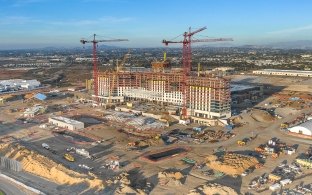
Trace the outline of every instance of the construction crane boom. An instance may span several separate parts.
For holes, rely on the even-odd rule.
[[[81,39],[80,41],[82,44],[91,43],[93,44],[93,77],[94,89],[94,93],[95,99],[97,104],[99,104],[98,91],[98,77],[97,56],[97,50],[96,52],[97,47],[97,43],[104,42],[113,42],[128,41],[128,39],[119,39],[101,40],[97,40],[96,38],[96,34],[93,35],[93,40],[91,40]]]
[[[117,42],[124,41],[128,41],[128,39],[114,39],[110,40],[95,40],[96,43],[103,42]],[[95,41],[93,40],[86,40],[82,39],[79,41],[83,44],[88,43],[92,43]]]
[[[180,41],[168,41],[164,39],[162,42],[163,43],[167,46],[170,44],[175,43],[182,43],[183,45],[183,54],[182,58],[183,62],[183,77],[182,90],[183,98],[182,105],[183,103],[182,114],[183,118],[186,119],[187,117],[187,107],[186,109],[188,96],[187,83],[187,77],[190,73],[191,69],[192,56],[191,47],[191,43],[203,42],[207,42],[228,41],[233,41],[233,39],[229,38],[224,38],[204,39],[192,39],[193,35],[207,29],[206,27],[199,28],[199,29],[192,32],[190,27],[188,32],[183,32],[184,39]]]
[[[208,28],[206,27],[199,28],[199,29],[192,32],[191,31],[191,27],[189,27],[189,32],[185,32],[186,35],[190,37],[190,36],[194,36],[193,35],[206,29]]]
[[[191,40],[192,43],[203,42],[216,42],[229,41],[233,41],[233,39],[231,38],[216,38],[212,39],[197,39]]]

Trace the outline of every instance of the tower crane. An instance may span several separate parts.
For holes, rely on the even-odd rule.
[[[119,39],[101,40],[97,40],[96,38],[96,34],[93,35],[93,40],[91,40],[81,39],[80,41],[82,44],[91,43],[93,44],[93,71],[94,93],[97,105],[98,103],[99,105],[98,90],[98,73],[97,60],[98,62],[97,55],[97,44],[100,42],[113,42],[128,41],[128,39]]]
[[[187,117],[187,107],[186,109],[188,96],[187,83],[187,77],[189,76],[191,69],[192,56],[191,49],[191,43],[206,42],[210,42],[229,41],[233,41],[233,39],[231,38],[221,38],[201,39],[193,39],[192,36],[208,28],[204,27],[203,27],[196,30],[192,32],[190,27],[189,26],[189,31],[183,33],[184,39],[180,41],[173,41],[163,40],[162,43],[163,43],[167,46],[170,44],[175,43],[179,43],[183,44],[183,52],[182,56],[183,64],[183,73],[182,92],[183,96],[182,105],[183,103],[182,114],[183,118],[186,119]]]
[[[119,72],[124,70],[124,65],[127,59],[129,59],[130,55],[130,50],[129,48],[128,53],[125,54],[121,62],[119,63],[118,59],[117,58],[116,67],[116,71]]]

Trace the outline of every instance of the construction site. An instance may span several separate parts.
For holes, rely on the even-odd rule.
[[[43,88],[36,88],[31,91],[21,91],[0,95],[0,180],[7,177],[27,194],[188,194],[192,195],[207,194],[270,194],[280,192],[299,192],[303,194],[311,194],[311,174],[312,160],[310,127],[312,102],[311,93],[312,78],[291,78],[287,79],[271,76],[260,76],[236,74],[222,76],[201,70],[201,65],[192,66],[191,43],[201,42],[232,41],[228,38],[206,39],[192,39],[193,35],[206,29],[205,27],[194,31],[190,29],[185,33],[182,41],[162,41],[165,45],[177,43],[183,45],[181,68],[172,68],[165,52],[162,60],[151,62],[150,68],[125,67],[129,52],[110,70],[100,71],[97,55],[97,44],[103,42],[128,41],[126,39],[98,40],[95,34],[91,40],[81,39],[82,44],[92,43],[92,77],[86,81],[86,86],[80,86],[73,80],[70,87],[55,87],[50,84]],[[0,182],[0,194],[3,187]],[[74,72],[69,77],[76,77]]]
[[[162,61],[152,62],[152,71],[146,71],[126,70],[123,65],[128,55],[126,55],[121,63],[117,63],[116,69],[112,71],[98,72],[96,56],[96,48],[94,48],[93,54],[94,59],[93,64],[93,80],[87,81],[87,89],[93,88],[94,92],[93,97],[97,105],[108,107],[112,105],[119,105],[125,102],[130,103],[133,101],[153,102],[162,105],[171,105],[175,106],[176,111],[175,115],[180,116],[180,119],[191,121],[197,123],[204,123],[208,124],[215,119],[224,118],[229,118],[231,115],[230,83],[228,79],[218,77],[201,72],[199,63],[197,72],[192,71],[191,65],[192,61],[191,47],[191,43],[202,42],[233,41],[227,38],[212,39],[192,40],[192,36],[206,29],[206,26],[195,31],[190,30],[184,33],[184,39],[181,41],[170,41],[162,40],[165,45],[175,43],[179,43],[183,44],[183,66],[180,68],[171,69],[169,63],[166,59],[166,52]],[[126,41],[126,39],[108,40],[97,40],[94,34],[94,39],[89,41],[81,40],[82,44],[89,43],[97,44],[98,42],[115,41]]]

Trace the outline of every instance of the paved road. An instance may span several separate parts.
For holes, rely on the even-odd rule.
[[[21,190],[21,188],[16,186],[16,185],[9,181],[4,178],[0,177],[0,189],[7,195],[27,195],[27,193],[25,193],[25,192]]]

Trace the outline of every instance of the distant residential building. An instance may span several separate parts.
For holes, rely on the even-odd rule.
[[[92,62],[93,60],[93,58],[76,58],[75,61],[78,62],[86,62],[84,61]]]
[[[69,130],[76,130],[83,129],[84,127],[84,123],[76,120],[74,120],[67,118],[59,116],[55,117],[50,117],[49,119],[49,123],[50,123],[59,127],[65,128]]]
[[[262,69],[264,70],[259,70],[253,71],[253,74],[268,75],[286,76],[290,76],[305,77],[312,77],[312,71],[293,70],[289,70],[273,69]]]

